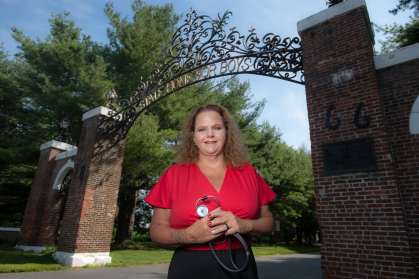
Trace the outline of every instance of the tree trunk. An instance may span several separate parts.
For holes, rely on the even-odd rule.
[[[312,237],[311,232],[308,231],[307,233],[308,237],[308,242],[311,247],[312,245]]]
[[[287,230],[286,229],[284,236],[285,240],[284,238],[286,246],[289,246],[289,234]]]
[[[302,225],[300,223],[297,227],[297,243],[300,245],[302,245],[303,235]]]
[[[135,218],[135,214],[136,204],[139,197],[139,190],[135,187],[124,187],[120,189],[118,197],[119,209],[117,230],[115,238],[115,244],[119,244],[132,237],[133,229]]]

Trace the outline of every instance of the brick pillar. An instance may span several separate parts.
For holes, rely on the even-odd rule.
[[[64,178],[74,167],[74,163],[72,160],[77,153],[78,148],[58,154],[55,158],[55,167],[50,182],[49,190],[46,202],[45,210],[42,219],[39,234],[37,241],[37,246],[44,247],[52,247],[57,245],[57,237],[59,228],[63,213],[66,197],[59,195],[60,188]]]
[[[108,139],[104,139],[98,130],[99,121],[108,113],[108,108],[99,107],[88,112],[83,115],[83,126],[77,154],[74,160],[74,168],[73,175],[70,185],[62,223],[60,236],[57,247],[57,252],[53,255],[61,264],[73,266],[82,266],[88,264],[103,264],[111,261],[109,254],[114,222],[114,218],[121,174],[125,142],[125,138],[113,143]]]
[[[323,245],[321,251],[323,278],[415,278],[415,274],[406,226],[390,149],[387,130],[373,61],[372,34],[365,0],[348,0],[297,23],[302,42],[311,145],[313,168],[317,198],[316,206],[319,222],[323,235]],[[322,144],[367,137],[373,137],[377,170],[352,172],[326,175],[323,162]],[[361,125],[365,124],[364,115],[368,115],[372,121],[367,128],[357,128],[354,123],[354,116],[360,102],[364,102],[359,119]],[[326,116],[329,105],[333,105],[330,121],[332,126],[336,124],[335,117],[339,118],[342,124],[334,130],[326,127]]]
[[[76,148],[75,146],[56,141],[50,141],[40,146],[41,152],[35,176],[25,212],[17,247],[26,251],[32,251],[39,252],[46,249],[48,247],[41,246],[37,246],[37,242],[41,228],[41,223],[44,213],[48,211],[46,207],[47,203],[47,199],[50,189],[50,181],[54,171],[56,155],[63,152],[63,151],[72,150]]]

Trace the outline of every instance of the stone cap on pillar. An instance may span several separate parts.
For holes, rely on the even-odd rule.
[[[374,56],[374,61],[376,70],[382,70],[387,68],[419,59],[419,43],[417,43],[412,45],[389,52],[380,55]]]
[[[368,25],[369,25],[371,40],[374,45],[375,43],[374,36],[374,32],[370,21],[369,16],[367,9],[365,0],[347,0],[338,4],[311,16],[297,22],[298,33],[301,34],[301,32],[308,29],[321,24],[332,19],[332,18],[340,16],[362,7]]]
[[[78,148],[74,145],[68,144],[63,142],[52,140],[41,145],[40,150],[41,151],[50,148],[54,148],[67,151],[75,149],[77,149]]]
[[[82,121],[84,121],[90,118],[94,117],[98,115],[108,115],[109,109],[105,107],[100,106],[87,112],[83,114]]]

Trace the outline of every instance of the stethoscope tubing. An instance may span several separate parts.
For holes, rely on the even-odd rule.
[[[233,259],[232,252],[232,243],[231,236],[228,236],[229,245],[229,249],[230,259],[232,264],[235,269],[231,269],[224,265],[216,254],[212,244],[210,240],[208,243],[213,254],[218,263],[225,269],[231,272],[240,272],[242,271],[248,266],[250,258],[250,250],[242,236],[238,233],[234,233],[233,236],[234,236],[240,241],[243,246],[245,250],[246,256],[246,261],[244,265],[240,268],[237,267]],[[203,196],[205,197],[199,199],[196,203],[196,207],[198,210],[198,205],[199,201],[203,200],[204,201],[209,197],[213,198],[216,202],[218,209],[219,205],[217,199],[213,196]]]
[[[225,269],[231,272],[240,272],[247,268],[250,258],[250,251],[245,241],[240,234],[236,233],[232,234],[241,242],[245,250],[246,256],[246,261],[244,265],[240,268],[237,267],[234,261],[232,254],[232,241],[230,236],[228,236],[229,246],[229,250],[230,258],[231,262],[235,269],[231,269],[224,265],[216,254],[212,244],[210,240],[208,243],[215,258],[220,265]]]

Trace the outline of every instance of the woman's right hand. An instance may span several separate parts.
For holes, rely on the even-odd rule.
[[[153,241],[159,244],[169,246],[180,246],[197,243],[206,243],[218,237],[224,233],[221,229],[219,233],[212,234],[213,228],[207,224],[213,219],[207,216],[206,216],[196,221],[196,222],[186,229],[175,229],[170,226],[170,218],[171,210],[169,209],[155,207],[150,228],[150,235]]]
[[[212,218],[208,217],[208,215],[198,220],[192,225],[186,229],[186,232],[193,236],[194,242],[192,243],[205,243],[210,241],[218,237],[224,233],[224,231],[219,232],[221,233],[213,234],[213,228],[209,226],[209,222],[211,222]]]

